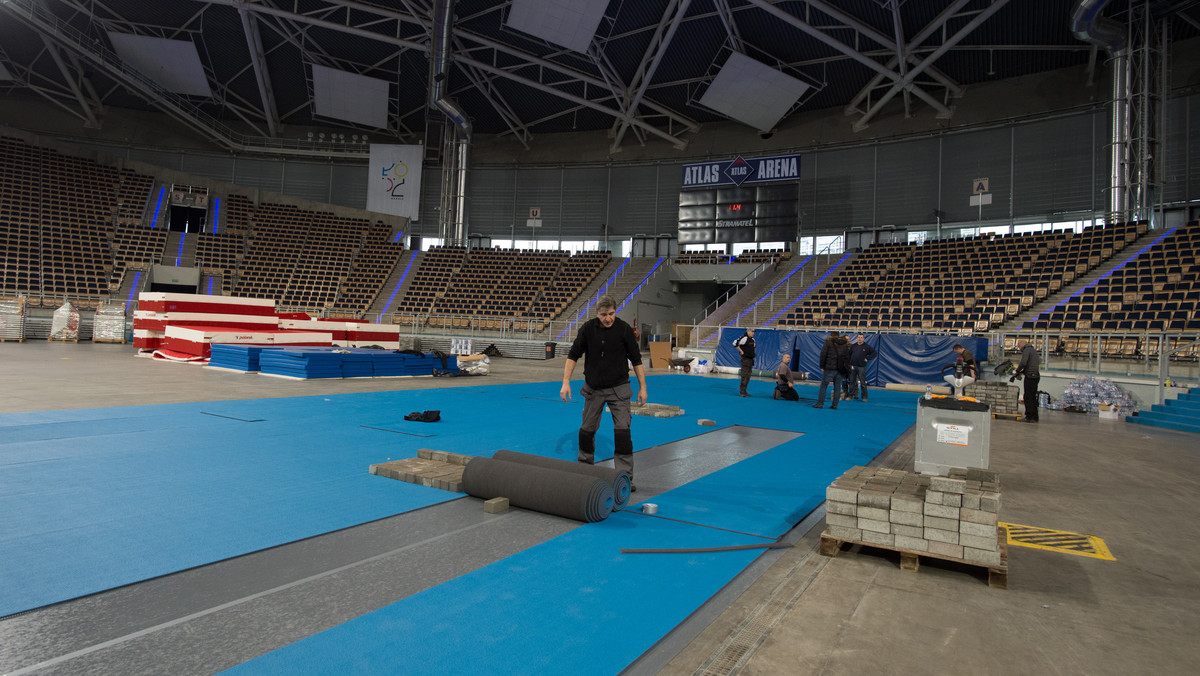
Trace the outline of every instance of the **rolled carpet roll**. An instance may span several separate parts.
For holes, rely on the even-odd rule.
[[[467,494],[487,500],[504,496],[514,506],[587,522],[602,521],[611,514],[613,502],[612,485],[599,477],[501,460],[477,457],[468,462],[463,471],[462,488]]]
[[[631,498],[631,480],[627,472],[613,468],[586,464],[566,460],[510,451],[501,449],[493,453],[493,459],[560,470],[597,477],[609,482],[613,489],[614,497],[612,511],[622,511]]]

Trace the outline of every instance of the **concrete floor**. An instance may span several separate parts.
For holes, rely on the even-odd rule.
[[[996,419],[991,430],[991,466],[1002,474],[1002,521],[1098,535],[1116,557],[1116,562],[1010,546],[1008,590],[989,589],[980,570],[923,558],[919,573],[901,571],[896,554],[855,548],[831,559],[816,554],[823,513],[814,513],[785,538],[796,547],[765,553],[751,568],[626,671],[631,674],[1059,673],[1064,674],[1194,673],[1199,658],[1200,604],[1199,524],[1200,440],[1196,435],[1047,410],[1038,425]],[[574,522],[520,510],[489,516],[462,500],[29,612],[0,619],[0,673],[211,674],[543,541],[574,527]],[[0,412],[478,385],[479,379],[307,381],[238,377],[236,389],[225,372],[135,358],[127,345],[0,342]],[[638,453],[640,499],[780,441],[767,431],[737,440],[738,452],[716,462],[706,448],[687,463],[687,447],[649,449]],[[562,358],[545,361],[495,359],[489,383],[542,382],[556,396]],[[915,441],[910,431],[872,464],[911,469]],[[853,401],[834,414],[853,419]]]

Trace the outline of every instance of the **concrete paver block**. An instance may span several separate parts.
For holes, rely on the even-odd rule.
[[[895,534],[895,546],[904,549],[923,552],[928,551],[929,542],[922,537],[912,537],[905,535]]]
[[[886,522],[889,521],[890,515],[889,509],[884,508],[868,507],[860,504],[858,507],[857,517]]]
[[[963,556],[963,548],[961,545],[929,540],[929,554],[935,554],[942,556],[961,559]]]
[[[484,512],[494,514],[503,512],[509,510],[509,499],[505,497],[498,497],[485,501],[484,506]]]
[[[935,528],[926,527],[924,530],[924,538],[932,542],[935,541],[950,544],[959,544],[960,538],[960,534],[956,531],[952,531]]]

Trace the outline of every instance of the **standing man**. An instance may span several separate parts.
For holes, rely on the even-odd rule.
[[[1028,422],[1039,422],[1038,395],[1038,387],[1040,383],[1040,356],[1034,346],[1025,339],[1019,339],[1018,344],[1021,354],[1021,358],[1013,377],[1023,376],[1023,394],[1025,405],[1024,419]]]
[[[747,389],[749,380],[751,375],[755,357],[755,343],[754,339],[755,329],[749,327],[743,335],[733,343],[741,356],[739,376],[740,376],[740,397],[749,397]]]
[[[857,399],[861,397],[862,402],[868,402],[868,388],[865,373],[867,362],[876,356],[876,350],[865,342],[865,335],[859,332],[850,347],[850,365],[851,369],[850,384],[850,399]]]
[[[964,375],[968,375],[977,380],[979,379],[976,360],[972,352],[960,344],[955,344],[952,349],[964,362]]]
[[[817,403],[812,406],[816,408],[823,408],[827,387],[833,383],[832,404],[831,409],[837,409],[842,386],[843,372],[847,371],[849,366],[849,342],[837,332],[833,331],[824,343],[819,358],[819,365],[822,370],[822,379],[819,391]]]
[[[594,465],[595,437],[606,403],[614,424],[614,464],[617,469],[627,471],[631,481],[631,490],[637,490],[633,483],[633,446],[631,434],[631,403],[632,393],[628,373],[630,363],[641,387],[637,397],[638,405],[645,404],[648,398],[647,382],[638,345],[631,326],[616,316],[616,303],[609,295],[598,298],[595,318],[584,323],[579,330],[566,359],[560,397],[568,403],[571,399],[570,377],[579,359],[585,355],[584,376],[585,382],[580,391],[585,402],[578,437],[578,462]]]

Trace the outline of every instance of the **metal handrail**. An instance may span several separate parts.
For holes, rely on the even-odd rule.
[[[705,307],[701,312],[691,318],[692,324],[698,324],[697,317],[701,321],[706,318],[711,314],[710,309],[714,311],[718,307],[755,279],[766,270],[768,263],[764,262],[748,273],[740,280],[733,282],[731,288],[727,290],[724,294]],[[703,317],[699,316],[703,313]]]

